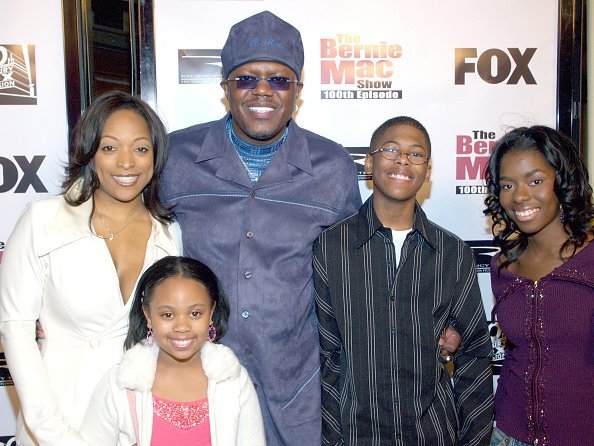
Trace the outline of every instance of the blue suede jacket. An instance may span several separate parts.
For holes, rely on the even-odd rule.
[[[224,119],[176,131],[169,136],[171,149],[162,184],[162,198],[167,205],[173,205],[181,227],[185,254],[203,261],[218,275],[231,304],[229,329],[222,342],[232,348],[249,373],[257,389],[269,445],[320,445],[321,431],[320,376],[319,346],[313,296],[312,245],[322,230],[358,210],[361,204],[355,164],[343,148],[334,142],[300,128],[291,120],[288,136],[258,181],[252,185],[246,170],[226,132]]]

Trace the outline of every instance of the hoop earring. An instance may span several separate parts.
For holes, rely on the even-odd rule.
[[[209,325],[208,338],[211,343],[214,343],[216,339],[217,333],[216,327],[213,323]]]
[[[147,327],[146,338],[146,342],[149,347],[153,345],[154,341],[153,334],[151,327]]]

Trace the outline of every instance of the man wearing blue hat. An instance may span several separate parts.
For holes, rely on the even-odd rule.
[[[322,230],[358,210],[361,204],[355,165],[341,145],[299,127],[292,119],[298,96],[303,86],[301,79],[304,56],[299,30],[266,10],[232,26],[221,55],[224,79],[221,84],[231,111],[221,120],[198,125],[172,133],[170,137],[171,149],[162,184],[162,197],[168,205],[173,206],[182,229],[185,254],[205,262],[218,274],[231,305],[229,329],[222,342],[230,346],[248,370],[258,392],[269,445],[315,445],[321,442],[320,366],[318,338],[313,296],[312,245]]]

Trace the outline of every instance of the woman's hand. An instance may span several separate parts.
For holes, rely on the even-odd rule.
[[[455,353],[458,349],[460,345],[461,341],[461,337],[455,329],[449,324],[444,331],[438,342],[441,349],[441,355],[445,362],[448,362],[452,360]]]

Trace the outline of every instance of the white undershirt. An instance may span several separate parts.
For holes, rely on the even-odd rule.
[[[395,247],[396,265],[399,265],[401,255],[401,251],[405,240],[408,233],[412,231],[412,228],[404,230],[391,230],[393,243]]]

